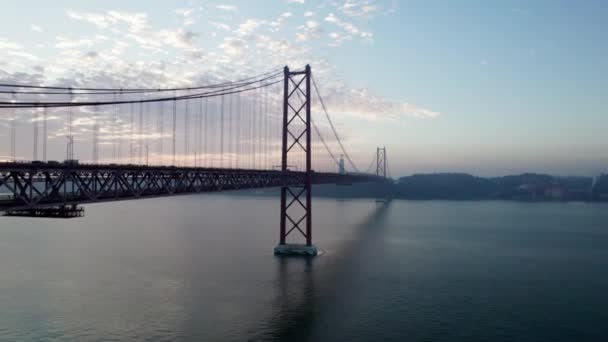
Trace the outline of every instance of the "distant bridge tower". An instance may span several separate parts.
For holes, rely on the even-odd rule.
[[[284,255],[308,255],[313,256],[317,254],[317,248],[312,245],[311,226],[311,186],[312,182],[311,157],[312,148],[311,139],[311,68],[308,64],[304,71],[291,71],[286,65],[284,72],[283,117],[282,144],[282,159],[281,172],[288,172],[289,156],[298,157],[298,152],[304,152],[306,160],[305,167],[305,174],[302,184],[281,187],[281,208],[279,245],[274,248],[275,254]],[[306,239],[306,244],[287,244],[287,236],[294,231],[298,232]]]
[[[382,147],[382,148],[378,147],[377,150],[376,159],[377,163],[376,168],[376,174],[377,176],[386,178],[387,177],[386,156],[386,147]]]
[[[345,167],[344,156],[342,155],[340,155],[339,164],[339,174],[343,175],[346,174]]]

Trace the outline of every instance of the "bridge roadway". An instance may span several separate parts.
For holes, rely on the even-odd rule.
[[[76,164],[29,162],[0,162],[0,211],[6,212],[72,206],[79,204],[168,196],[193,193],[288,186],[293,188],[305,184],[306,172],[245,169],[206,168],[198,167],[158,166],[102,164]],[[314,172],[310,176],[313,184],[354,183],[385,181],[381,177],[365,174],[345,174]]]

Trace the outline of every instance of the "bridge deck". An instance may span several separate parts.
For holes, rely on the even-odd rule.
[[[306,173],[294,171],[285,172],[270,170],[207,168],[163,166],[83,164],[43,163],[38,162],[26,163],[0,163],[0,211],[30,209],[66,205],[178,195],[180,194],[287,186],[294,187],[304,184]],[[368,182],[382,180],[375,176],[359,174],[343,174],[312,172],[312,180],[314,184]]]

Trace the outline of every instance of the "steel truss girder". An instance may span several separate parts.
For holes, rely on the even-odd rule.
[[[42,208],[65,204],[66,205],[177,195],[182,194],[259,188],[278,187],[300,187],[306,184],[307,176],[305,172],[226,169],[129,166],[85,165],[73,167],[40,165],[28,163],[0,163],[0,211]],[[365,182],[373,181],[376,177],[364,175],[345,175],[311,172],[312,183]]]
[[[74,204],[166,196],[191,193],[275,187],[300,187],[307,183],[307,172],[193,168],[87,165],[74,167],[54,166],[42,166],[26,163],[0,163],[0,210],[44,208],[63,204]],[[372,181],[374,177],[310,172],[311,183],[333,183],[344,181]]]

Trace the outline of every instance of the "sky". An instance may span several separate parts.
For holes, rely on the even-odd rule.
[[[276,0],[272,1],[64,1],[39,1],[23,0],[7,2],[0,14],[0,81],[37,84],[86,84],[139,86],[143,83],[158,86],[186,86],[217,79],[234,79],[286,65],[294,66],[311,65],[344,143],[355,161],[363,166],[378,146],[386,146],[393,176],[432,172],[466,172],[484,176],[529,172],[543,172],[558,175],[596,175],[608,171],[607,104],[608,46],[605,41],[608,30],[608,1],[473,1]],[[8,114],[0,119],[0,157],[9,155]],[[21,131],[19,138],[27,139],[27,132]]]

